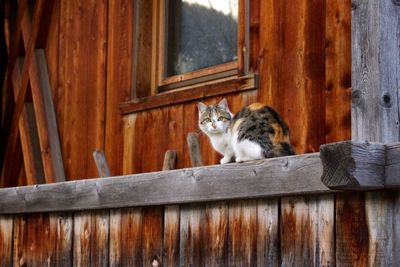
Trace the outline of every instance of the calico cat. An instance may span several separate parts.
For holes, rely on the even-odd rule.
[[[222,164],[231,162],[233,158],[236,162],[241,162],[259,159],[291,155],[295,154],[290,142],[289,133],[289,128],[281,118],[278,113],[271,108],[259,103],[255,103],[245,107],[234,116],[229,109],[225,97],[221,102],[216,105],[207,106],[201,102],[198,104],[199,114],[199,127],[209,138],[215,150],[224,156],[220,162]]]

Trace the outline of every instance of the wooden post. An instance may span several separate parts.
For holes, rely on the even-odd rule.
[[[187,137],[187,140],[189,151],[191,162],[193,167],[197,167],[202,166],[204,165],[202,160],[200,147],[198,135],[197,133],[189,133]]]
[[[399,102],[398,95],[400,76],[400,33],[399,29],[400,11],[397,0],[352,0],[352,121],[352,140],[360,142],[367,141],[385,143],[398,142],[400,134],[399,127]],[[399,261],[400,228],[395,219],[395,211],[399,209],[400,197],[398,193],[376,192],[347,195],[336,195],[336,266],[387,266],[396,265]]]
[[[163,164],[162,170],[171,170],[175,168],[175,164],[177,156],[177,152],[173,150],[170,150],[166,151]]]
[[[102,150],[96,149],[93,153],[93,157],[96,164],[97,169],[99,174],[99,177],[107,177],[111,176],[111,175],[107,161],[104,153]]]

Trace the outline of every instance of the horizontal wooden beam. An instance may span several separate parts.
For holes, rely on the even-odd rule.
[[[156,108],[198,100],[208,97],[212,97],[251,90],[258,88],[258,75],[251,74],[243,77],[232,77],[225,79],[222,81],[211,81],[207,83],[196,85],[192,87],[179,88],[181,89],[150,96],[141,98],[122,103],[120,105],[120,110],[122,114],[126,114],[148,110]],[[190,88],[192,90],[182,90]]]
[[[321,180],[328,187],[333,189],[348,190],[358,190],[362,191],[387,188],[392,189],[396,189],[400,188],[400,144],[386,144],[363,142],[346,141],[337,143],[328,144],[320,146],[320,154],[324,170]]]
[[[161,205],[221,200],[240,199],[333,192],[321,182],[322,166],[319,153],[270,159],[238,164],[237,163],[158,172],[106,178],[74,181],[51,184],[0,189],[0,214],[40,212],[85,210],[155,205]]]

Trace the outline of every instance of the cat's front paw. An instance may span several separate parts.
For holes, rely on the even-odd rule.
[[[236,157],[235,161],[238,163],[244,162],[244,160],[240,157]]]
[[[223,157],[220,161],[220,164],[225,164],[230,162],[231,158],[229,157],[225,157],[227,156]]]

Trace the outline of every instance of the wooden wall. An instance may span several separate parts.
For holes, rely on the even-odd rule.
[[[161,170],[163,155],[167,149],[175,149],[178,153],[177,168],[190,167],[190,162],[186,147],[186,136],[188,132],[198,132],[196,101],[167,106],[121,116],[119,104],[130,99],[132,84],[132,69],[133,23],[134,9],[132,0],[95,1],[65,0],[55,0],[50,31],[46,48],[54,100],[60,134],[62,150],[67,179],[95,178],[97,174],[91,153],[98,148],[105,151],[113,175]],[[260,89],[226,95],[232,111],[236,112],[243,106],[255,101],[265,102],[280,112],[292,130],[292,141],[298,154],[318,151],[320,144],[341,140],[350,139],[351,39],[350,33],[351,1],[311,0],[292,2],[277,0],[251,0],[250,36],[251,44],[251,69],[260,75]],[[200,134],[204,164],[217,164],[220,158],[211,148],[205,136]],[[207,103],[219,101],[223,96],[201,99]]]
[[[399,251],[395,246],[399,241],[397,235],[382,237],[369,223],[378,224],[386,218],[394,216],[388,228],[398,229],[396,212],[398,208],[399,199],[396,192],[379,192],[379,198],[371,200],[370,204],[386,203],[379,209],[381,217],[369,218],[364,193],[349,192],[335,195],[307,195],[292,197],[179,205],[148,208],[128,208],[94,211],[25,214],[0,216],[0,266],[150,266],[155,258],[161,266],[396,266]],[[394,250],[379,247],[382,241]]]

